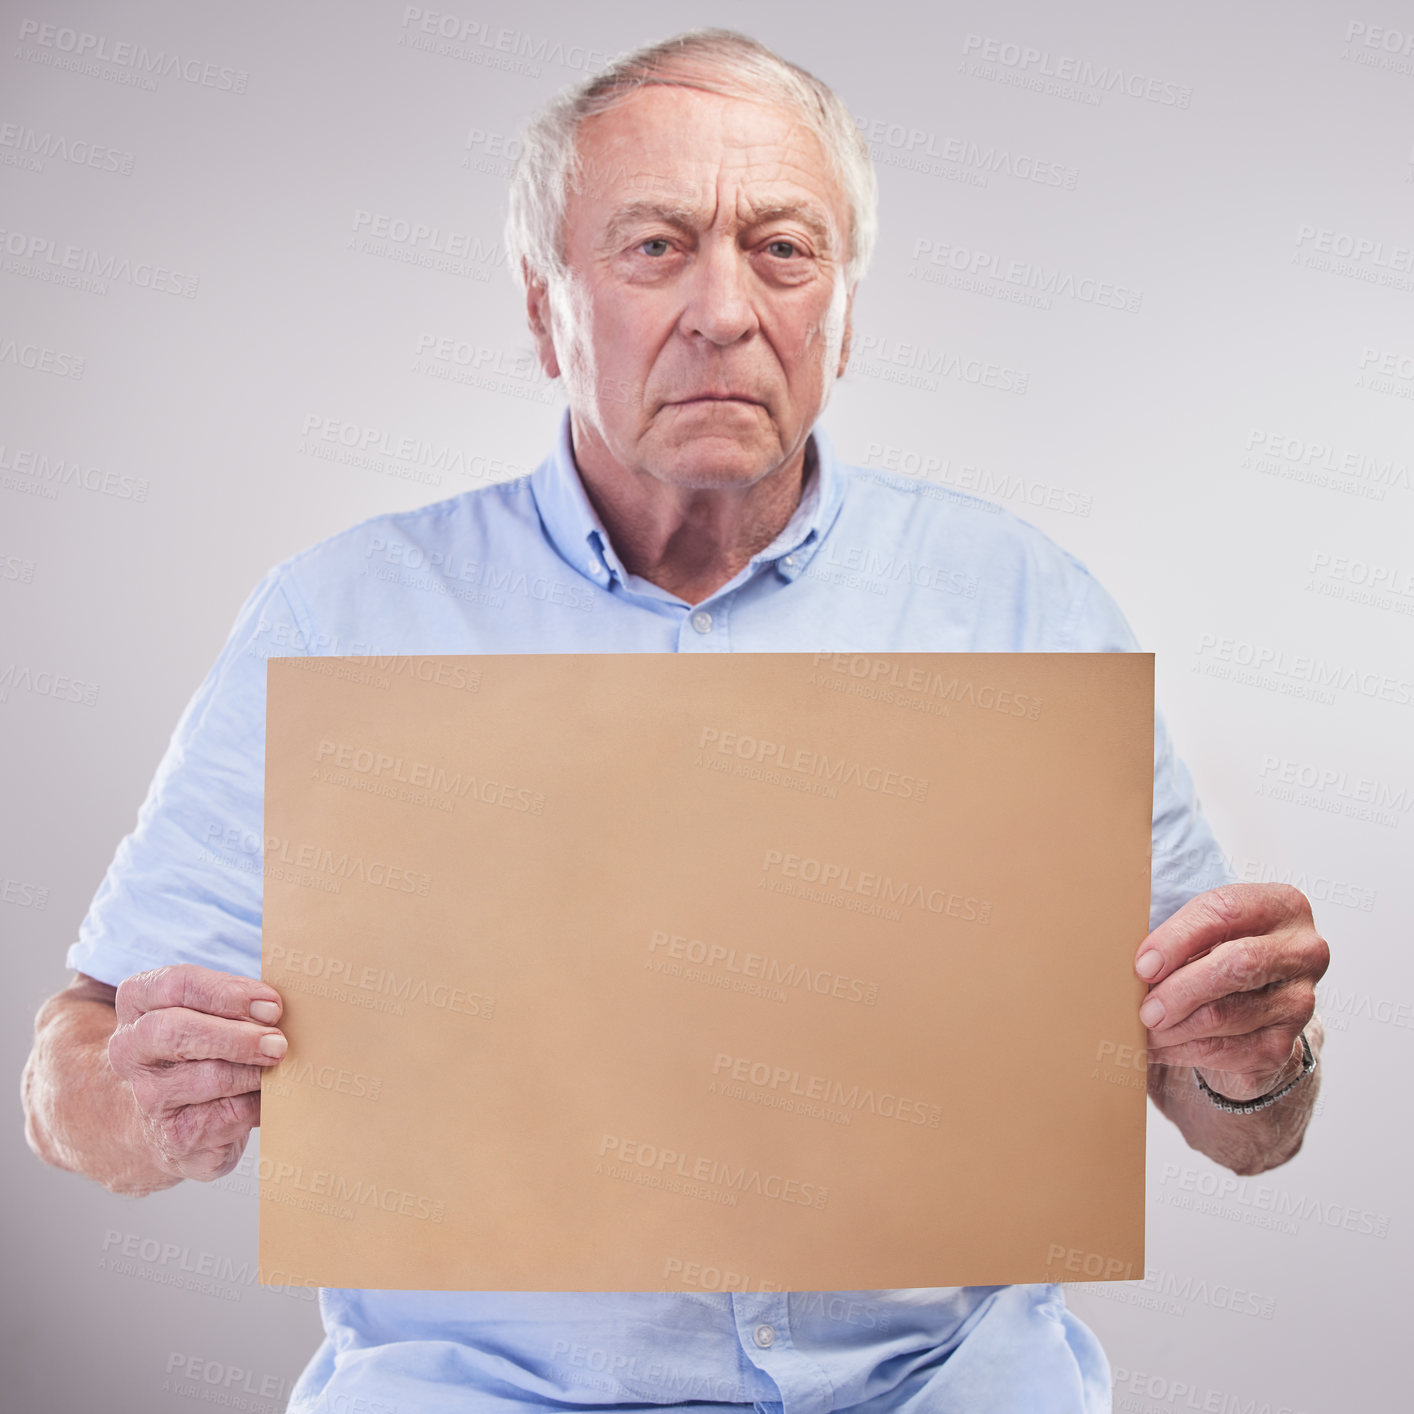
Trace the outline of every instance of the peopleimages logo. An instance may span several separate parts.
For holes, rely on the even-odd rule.
[[[264,874],[268,879],[316,887],[325,892],[340,893],[344,882],[352,882],[427,897],[431,887],[431,875],[373,858],[365,860],[362,856],[345,851],[337,852],[317,845],[286,840],[271,835],[264,842]]]
[[[24,17],[20,23],[18,57],[48,66],[127,83],[148,92],[156,89],[158,78],[174,77],[193,85],[243,95],[249,82],[249,71],[203,61],[164,49],[151,50],[144,44],[127,40],[112,40],[107,36]]]
[[[865,463],[868,467],[931,481],[993,501],[1007,499],[1020,501],[1030,506],[1089,518],[1093,507],[1092,494],[1033,480],[1010,472],[996,472],[942,455],[920,452],[910,448],[871,442],[866,446]],[[986,506],[995,513],[998,507]]]
[[[938,1129],[943,1106],[857,1083],[847,1084],[839,1080],[724,1052],[715,1056],[712,1065],[712,1076],[775,1094],[840,1106],[847,1110],[870,1113],[904,1123]]]
[[[1309,654],[1293,654],[1270,645],[1207,632],[1200,633],[1194,670],[1220,669],[1210,675],[1228,677],[1257,686],[1271,686],[1295,696],[1309,696],[1329,704],[1337,690],[1402,706],[1414,706],[1414,679],[1398,677],[1386,672],[1371,671]]]
[[[1183,1192],[1215,1199],[1248,1211],[1248,1215],[1260,1213],[1301,1222],[1311,1222],[1349,1232],[1382,1238],[1388,1235],[1390,1218],[1388,1214],[1328,1199],[1323,1195],[1290,1191],[1267,1183],[1254,1182],[1232,1173],[1211,1173],[1191,1165],[1164,1163],[1160,1185],[1173,1185]],[[1249,1225],[1264,1226],[1259,1221]]]
[[[1407,786],[1342,769],[1293,758],[1265,755],[1259,775],[1264,782],[1291,785],[1396,812],[1407,813],[1414,807],[1414,795]]]
[[[859,654],[818,653],[811,656],[813,665],[844,677],[863,680],[961,705],[970,705],[1004,715],[1038,720],[1043,699],[990,684],[979,684],[920,666],[906,666],[890,658]]]
[[[870,1006],[877,1004],[879,983],[868,980],[767,955],[660,930],[652,930],[647,967],[656,972],[780,1002],[787,1001],[792,993],[806,992]]]
[[[124,175],[131,175],[135,161],[134,153],[82,138],[76,138],[48,129],[41,131],[31,126],[12,122],[0,123],[0,162],[38,172],[42,171],[47,161],[52,158],[71,165]]]
[[[393,791],[401,785],[457,800],[469,798],[484,804],[524,813],[544,814],[545,794],[532,788],[489,779],[457,769],[451,770],[438,763],[420,761],[353,745],[323,740],[316,749],[315,761],[326,768],[320,779],[337,784],[345,783],[328,774],[328,768],[336,768],[386,784]],[[386,794],[390,791],[373,791],[374,794]]]
[[[1342,59],[1363,65],[1405,75],[1414,75],[1414,28],[1396,29],[1362,20],[1350,21],[1345,32],[1345,42],[1341,55]]]
[[[856,115],[855,124],[871,148],[875,162],[943,174],[948,167],[970,185],[986,186],[990,175],[997,174],[1073,191],[1079,178],[1078,169],[1001,146],[955,137],[941,137],[933,132],[879,118],[871,119]]]
[[[47,373],[57,377],[83,378],[86,366],[86,356],[32,343],[23,343],[16,339],[0,336],[0,364],[8,364],[34,371]]]
[[[149,260],[135,260],[69,243],[63,243],[46,234],[4,229],[0,231],[0,250],[7,258],[7,268],[12,273],[62,282],[58,276],[89,277],[94,290],[106,294],[106,281],[123,283],[160,293],[192,298],[198,294],[199,276],[173,270]]]
[[[786,744],[709,726],[702,728],[698,744],[701,754],[715,753],[748,762],[823,780],[836,785],[854,785],[866,790],[905,799],[922,801],[927,797],[927,779],[875,765],[866,765],[842,757],[835,758],[805,746]]]
[[[937,269],[939,281],[948,272],[1017,287],[1046,297],[1043,307],[1050,308],[1050,298],[1066,298],[1128,312],[1139,312],[1144,298],[1143,291],[1114,283],[1089,274],[1049,267],[1031,260],[999,257],[995,253],[928,237],[917,237],[913,247],[914,273],[925,279],[933,278],[927,267]]]
[[[149,480],[81,464],[78,460],[31,449],[0,443],[0,472],[13,472],[16,486],[28,485],[39,491],[49,493],[46,498],[55,499],[60,486],[74,486],[84,490],[125,500],[144,502],[149,498]],[[31,479],[27,482],[18,481],[21,476]]]
[[[261,1157],[258,1169],[265,1199],[323,1211],[318,1202],[301,1202],[299,1198],[323,1199],[344,1209],[331,1215],[352,1217],[358,1216],[357,1209],[374,1210],[394,1215],[443,1222],[446,1207],[442,1200],[391,1187],[381,1186],[374,1181],[321,1169],[305,1170],[304,1166],[285,1161],[278,1162]]]
[[[415,435],[401,434],[335,417],[312,414],[305,417],[301,430],[301,453],[374,470],[440,486],[442,472],[478,480],[494,480],[524,473],[524,469],[449,443],[441,443]],[[389,459],[403,469],[390,471],[387,462],[378,459]]]
[[[1247,438],[1241,467],[1279,478],[1329,487],[1377,500],[1384,499],[1386,487],[1414,491],[1409,462],[1363,451],[1338,448],[1320,440],[1267,429],[1251,429]]]
[[[702,1156],[692,1156],[674,1149],[604,1133],[599,1144],[600,1171],[606,1159],[613,1165],[650,1172],[664,1178],[682,1179],[740,1193],[751,1193],[791,1204],[818,1209],[825,1209],[828,1192],[826,1187],[777,1174],[764,1173],[759,1169]]]
[[[91,706],[96,705],[100,689],[99,684],[44,670],[34,670],[27,665],[10,662],[0,665],[0,704],[8,702],[11,692],[22,692],[59,701]]]
[[[1069,96],[1078,89],[1090,103],[1099,103],[1104,93],[1117,94],[1186,110],[1192,104],[1192,87],[1154,78],[1118,65],[1097,64],[1086,58],[1067,55],[994,37],[969,33],[963,41],[963,72],[983,78],[998,78],[1018,86],[1057,92],[1057,96]]]
[[[403,9],[399,46],[537,78],[547,64],[587,73],[595,72],[613,62],[614,55],[590,46],[555,40],[441,10],[429,10],[413,5]]]
[[[359,209],[354,212],[352,230],[357,233],[454,259],[490,263],[503,263],[505,251],[495,242],[488,244],[471,234],[366,209]]]
[[[854,895],[865,900],[879,900],[883,906],[851,908],[854,912],[877,913],[893,921],[901,917],[900,907],[912,907],[981,924],[990,922],[992,901],[960,894],[940,886],[895,879],[886,874],[857,869],[850,865],[768,848],[761,865],[766,876],[762,883],[771,891],[829,902],[832,890],[836,896]],[[801,883],[792,885],[788,880],[797,880]]]
[[[342,994],[372,1010],[385,1010],[401,1016],[403,1003],[417,1003],[439,1009],[488,1019],[494,1015],[495,999],[445,982],[373,966],[359,966],[343,959],[276,944],[270,949],[270,964],[282,974],[282,987],[298,989],[313,995],[332,995],[338,1000],[342,988],[368,994],[362,1002],[347,991]],[[321,984],[315,988],[304,983]],[[387,1005],[372,1005],[376,1001]]]
[[[853,342],[848,371],[928,392],[939,392],[943,378],[1024,396],[1029,388],[1030,373],[978,357],[971,357],[954,350],[940,350],[887,336],[860,333]]]

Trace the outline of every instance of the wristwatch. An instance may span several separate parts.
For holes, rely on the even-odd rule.
[[[1303,1067],[1300,1073],[1288,1083],[1275,1091],[1248,1101],[1235,1101],[1219,1094],[1209,1087],[1194,1067],[1194,1078],[1199,1088],[1217,1108],[1229,1113],[1242,1114],[1252,1113],[1266,1108],[1280,1100],[1315,1069],[1315,1058],[1303,1029],[1300,1035],[1304,1057]]]

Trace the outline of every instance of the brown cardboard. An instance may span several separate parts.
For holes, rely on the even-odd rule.
[[[1136,654],[736,654],[274,659],[269,663],[263,976],[285,997],[288,1057],[264,1078],[261,1168],[261,1279],[349,1287],[488,1290],[871,1289],[1142,1276],[1145,1090],[1133,949],[1147,929],[1152,775],[1152,656]]]

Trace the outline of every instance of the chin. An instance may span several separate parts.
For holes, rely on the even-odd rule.
[[[657,475],[663,480],[679,486],[709,488],[749,485],[772,471],[781,461],[779,448],[748,447],[733,439],[722,437],[702,437],[675,447],[669,447],[652,460]]]

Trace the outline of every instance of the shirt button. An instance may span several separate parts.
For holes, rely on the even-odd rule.
[[[692,624],[697,633],[704,634],[710,632],[712,625],[712,617],[710,613],[704,611],[700,611],[692,615]]]
[[[602,566],[597,560],[591,559],[588,563],[588,569],[591,574],[598,574],[602,572]]]
[[[788,567],[793,567],[796,562],[796,558],[793,554],[784,557],[783,564]]]
[[[759,1324],[753,1332],[754,1343],[759,1347],[764,1349],[772,1346],[776,1337],[775,1329],[770,1324]]]

